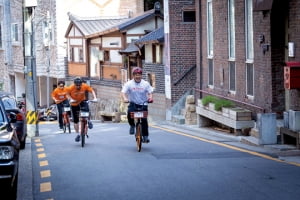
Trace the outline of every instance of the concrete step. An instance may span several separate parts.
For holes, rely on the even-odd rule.
[[[242,143],[249,145],[256,146],[260,146],[259,139],[253,136],[249,136],[245,137],[242,137],[241,139],[241,143]]]
[[[177,124],[185,124],[185,117],[182,115],[172,115],[172,120],[171,121]]]
[[[180,115],[185,115],[185,111],[186,113],[185,108],[182,108],[180,111]]]

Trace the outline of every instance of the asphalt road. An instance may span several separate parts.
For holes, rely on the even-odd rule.
[[[124,123],[94,123],[94,128],[90,130],[90,136],[84,148],[74,141],[75,134],[62,134],[57,128],[57,124],[49,124],[39,125],[40,136],[32,139],[30,143],[22,153],[22,163],[20,167],[18,199],[27,200],[35,199],[40,200],[52,199],[57,200],[124,199],[166,200],[183,199],[187,200],[210,199],[246,200],[287,199],[298,199],[300,195],[300,167],[259,156],[252,153],[241,151],[237,148],[228,148],[223,142],[210,142],[196,136],[190,137],[184,134],[180,134],[160,128],[150,128],[150,143],[143,145],[142,152],[137,152],[134,137],[128,134],[128,125]]]

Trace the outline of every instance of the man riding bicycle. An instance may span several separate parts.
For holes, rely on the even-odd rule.
[[[64,104],[68,103],[67,94],[67,89],[65,87],[65,82],[61,80],[61,81],[58,82],[58,84],[57,88],[54,89],[51,95],[53,100],[55,101],[57,108],[58,112],[58,116],[59,128],[62,129],[63,129],[63,116],[62,118],[63,108]]]
[[[83,83],[83,81],[80,77],[76,77],[74,80],[74,84],[73,84],[67,88],[68,90],[68,94],[67,94],[70,101],[72,114],[74,124],[74,128],[77,134],[75,141],[78,142],[80,141],[79,128],[79,118],[80,106],[82,102],[82,101],[86,100],[86,93],[88,92],[92,93],[93,97],[93,101],[97,101],[97,98],[95,93],[92,87],[91,87],[85,83]],[[90,121],[89,122],[89,128],[92,128],[92,125]]]
[[[148,111],[148,106],[147,102],[153,102],[153,94],[152,96],[153,89],[149,82],[142,79],[142,69],[139,67],[135,67],[132,71],[133,79],[128,81],[123,87],[121,93],[122,99],[123,97],[124,102],[129,102],[127,114],[128,122],[130,126],[129,134],[133,135],[135,130],[134,119],[130,117],[130,112],[136,111],[136,109],[140,108],[144,111]],[[148,123],[147,118],[142,118],[142,128],[143,142],[148,143],[150,142],[149,138]]]

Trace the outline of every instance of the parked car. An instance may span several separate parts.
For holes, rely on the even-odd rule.
[[[25,113],[20,109],[16,99],[12,94],[5,92],[0,92],[0,101],[3,105],[8,115],[12,112],[16,114],[16,122],[12,124],[15,129],[21,145],[20,148],[23,149],[25,148],[27,133],[27,125],[26,120]]]
[[[8,116],[2,102],[0,104],[0,183],[1,199],[5,198],[6,199],[16,199],[17,191],[18,176],[19,162],[19,155],[20,143],[15,128],[11,125],[17,121],[17,116],[14,112],[10,112]]]

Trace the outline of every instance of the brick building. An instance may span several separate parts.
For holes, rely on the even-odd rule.
[[[196,93],[197,97],[209,94],[229,99],[243,107],[246,107],[255,113],[271,112],[276,113],[281,118],[284,110],[293,109],[299,110],[299,89],[295,89],[289,90],[284,88],[284,67],[286,62],[300,60],[299,47],[299,33],[300,23],[299,25],[300,2],[296,0],[285,1],[273,0],[274,1],[266,0],[262,1],[252,0],[232,0],[224,1],[203,0],[196,1],[197,19],[197,48],[197,76]],[[289,50],[295,55],[288,55]]]

